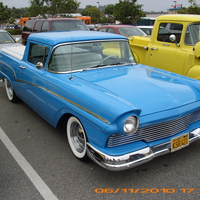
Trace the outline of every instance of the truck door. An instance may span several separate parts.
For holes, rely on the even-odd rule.
[[[157,36],[156,34],[152,35],[153,39],[152,40],[151,46],[149,46],[148,53],[147,57],[148,55],[147,61],[148,59],[148,65],[158,68],[159,68],[176,73],[181,74],[183,74],[184,66],[185,62],[186,52],[181,49],[180,45],[181,37],[185,36],[182,33],[183,26],[182,24],[174,23],[160,23],[159,27],[158,25]],[[176,36],[176,43],[169,40],[169,36],[173,34]]]
[[[36,63],[40,62],[44,64],[46,62],[46,58],[48,54],[49,49],[46,47],[41,45],[35,44],[27,44],[31,46],[29,46],[29,52],[25,52],[27,53],[27,59],[25,55],[25,60],[21,63],[20,67],[17,69],[16,73],[18,80],[16,86],[16,90],[24,102],[25,102],[37,112],[41,114],[44,118],[47,113],[47,93],[46,91],[48,79],[46,75],[47,73],[43,68],[39,70],[36,66]]]

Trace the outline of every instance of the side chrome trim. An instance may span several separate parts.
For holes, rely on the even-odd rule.
[[[7,67],[12,71],[14,78],[16,82],[22,82],[27,84],[32,85],[48,92],[68,102],[81,109],[97,118],[102,121],[106,123],[106,124],[110,124],[110,122],[109,121],[105,119],[93,112],[92,112],[89,110],[74,102],[62,96],[47,89],[43,87],[33,83],[26,81],[18,79],[17,78],[16,74],[13,68],[9,65],[4,62],[0,61],[0,63],[4,64]],[[20,66],[20,68],[24,68],[22,67]]]
[[[12,71],[15,81],[17,79],[16,74],[14,70],[11,66],[0,60],[0,64],[1,63],[10,69]]]
[[[99,165],[111,171],[120,171],[132,168],[147,162],[151,160],[156,157],[169,153],[171,153],[171,141],[164,143],[155,146],[149,147],[132,152],[131,153],[119,156],[111,156],[101,152],[88,143],[87,144],[87,152],[89,157],[95,162]],[[189,143],[191,143],[195,141],[200,139],[200,128],[198,128],[188,133],[190,134],[189,135]]]
[[[16,80],[17,82],[21,82],[32,85],[39,88],[44,90],[64,100],[83,110],[97,118],[102,121],[108,124],[110,124],[110,122],[96,114],[87,109],[76,103],[62,96],[47,89],[43,87],[36,84],[31,83],[23,80]]]

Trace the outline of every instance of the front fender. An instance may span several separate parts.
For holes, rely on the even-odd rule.
[[[71,109],[65,108],[62,109],[58,111],[55,115],[53,119],[52,125],[56,128],[58,124],[56,124],[60,121],[61,117],[65,117],[62,119],[66,120],[63,122],[67,122],[68,117],[69,117],[72,115],[79,119],[83,126],[87,135],[88,142],[93,145],[95,145],[99,147],[104,148],[106,144],[107,139],[109,136],[109,135],[117,132],[117,128],[115,124],[113,125],[109,125],[96,118],[83,110],[80,109],[72,105]],[[108,127],[110,127],[108,131],[107,132]]]
[[[57,111],[53,117],[51,122],[50,123],[55,127],[57,127],[60,120],[64,115],[72,115],[78,118],[81,122],[85,124],[86,123],[91,125],[89,126],[93,126],[98,130],[102,132],[107,128],[108,124],[105,123],[97,118],[93,116],[89,113],[88,113],[73,105],[68,104],[68,106],[62,108]]]
[[[186,75],[187,76],[194,79],[199,80],[200,80],[200,65],[194,65],[196,66],[192,66],[188,71]]]
[[[149,41],[150,43],[150,38],[145,36],[135,36],[129,39],[129,41],[130,47],[134,55],[137,62],[142,64],[146,64],[146,55],[148,51]]]
[[[136,62],[139,63],[140,63],[140,59],[138,55],[134,52],[133,53],[134,57]]]

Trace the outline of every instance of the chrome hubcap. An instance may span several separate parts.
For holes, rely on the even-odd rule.
[[[73,122],[71,125],[70,134],[71,140],[75,149],[80,153],[82,153],[84,151],[85,147],[85,139],[84,135],[83,130],[80,125],[76,122]]]
[[[13,89],[9,81],[6,79],[5,81],[7,94],[10,100],[11,99],[13,98]]]

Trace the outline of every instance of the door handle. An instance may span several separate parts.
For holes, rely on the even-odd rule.
[[[158,48],[156,48],[152,47],[151,50],[158,50]]]
[[[20,67],[21,69],[25,69],[27,67],[21,66]]]

